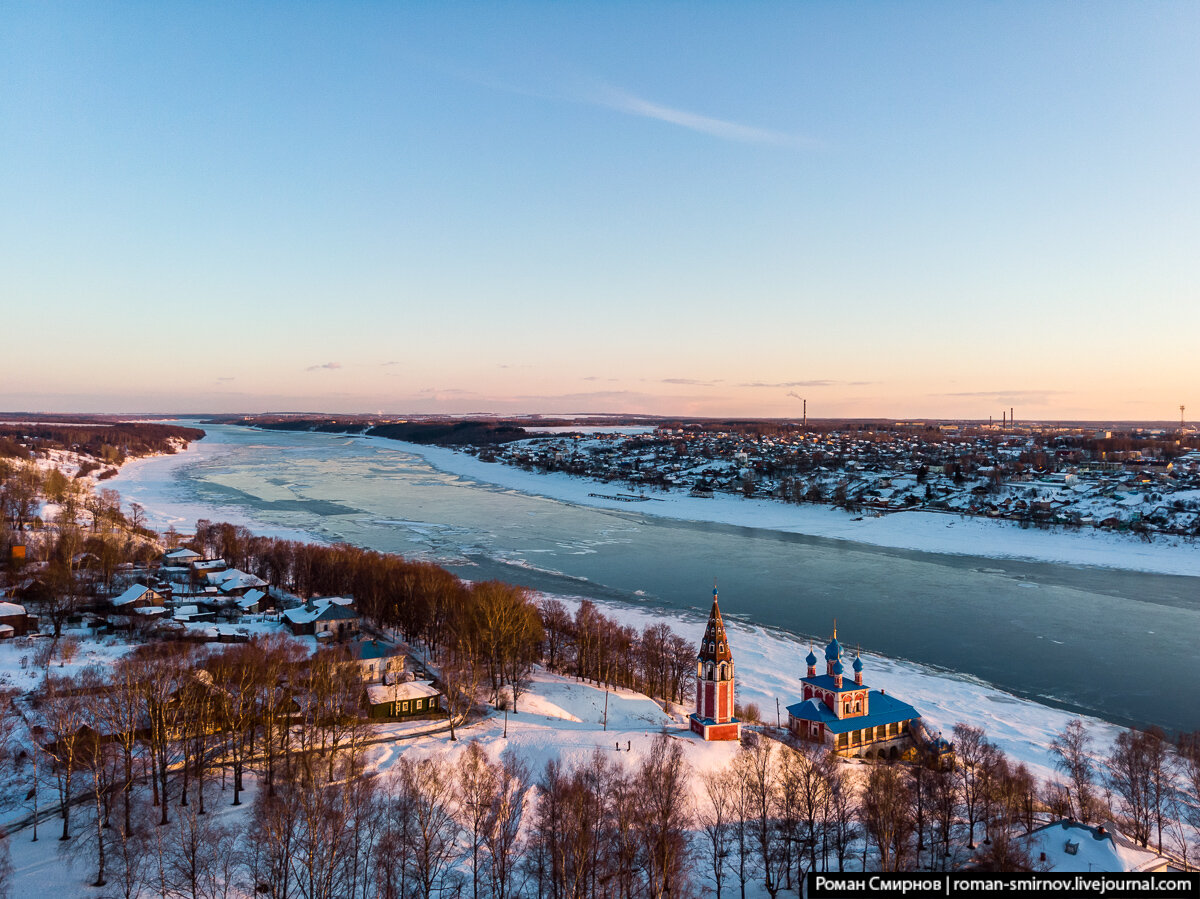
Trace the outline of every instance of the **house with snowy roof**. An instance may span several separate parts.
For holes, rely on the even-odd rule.
[[[164,596],[157,591],[145,585],[139,584],[134,584],[118,596],[112,599],[111,603],[114,608],[126,613],[133,610],[149,607],[163,607],[165,600]]]
[[[236,600],[237,607],[243,614],[255,614],[266,610],[272,604],[269,595],[260,589],[253,588],[248,590]]]
[[[228,596],[242,596],[252,589],[260,590],[268,587],[268,583],[255,575],[233,568],[209,572],[206,579],[209,584],[215,586],[224,594]]]
[[[429,682],[410,681],[398,684],[373,684],[366,687],[365,692],[369,715],[372,719],[426,717],[444,715],[441,692]]]
[[[29,616],[24,606],[16,603],[0,601],[0,639],[7,639],[33,632],[37,630],[37,616]]]
[[[179,566],[187,566],[196,561],[200,561],[202,557],[198,552],[185,548],[180,548],[164,553],[161,560],[161,564],[168,567]]]
[[[842,646],[838,640],[835,624],[833,636],[825,651],[826,672],[822,675],[816,674],[817,658],[811,648],[806,658],[807,674],[801,681],[803,685],[803,700],[787,707],[789,730],[796,738],[825,743],[838,755],[849,757],[898,759],[914,747],[915,741],[910,729],[922,717],[911,705],[886,694],[884,690],[871,690],[863,681],[863,662],[857,652],[852,663],[853,677],[847,677]]]
[[[1031,857],[1040,870],[1059,872],[1156,872],[1168,870],[1169,859],[1141,846],[1121,833],[1110,823],[1092,827],[1067,818],[1033,830],[1027,838]]]
[[[364,640],[360,639],[349,644],[347,648],[350,655],[350,662],[359,677],[366,683],[379,683],[394,679],[405,671],[405,658],[402,652],[396,647],[378,640]]]
[[[217,572],[224,571],[228,566],[224,559],[197,559],[190,562],[190,568],[193,574],[197,577],[204,577]]]
[[[296,636],[311,635],[326,639],[343,639],[357,634],[359,629],[359,614],[351,607],[352,600],[340,597],[309,599],[303,606],[285,611],[282,617]]]

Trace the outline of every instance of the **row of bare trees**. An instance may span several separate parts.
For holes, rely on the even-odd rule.
[[[591,601],[582,601],[572,616],[562,601],[547,597],[539,605],[545,636],[545,659],[549,668],[603,685],[635,689],[657,698],[683,703],[687,701],[692,685],[696,651],[694,643],[675,633],[664,623],[649,624],[640,632],[606,616]]]
[[[1080,718],[1071,720],[1050,746],[1062,779],[1050,785],[1046,804],[1055,811],[1087,821],[1115,819],[1132,839],[1161,853],[1167,848],[1173,850],[1187,865],[1196,854],[1193,838],[1200,830],[1200,732],[1181,734],[1173,742],[1158,728],[1124,730],[1117,735],[1107,756],[1097,757],[1093,740]]]
[[[159,643],[142,646],[104,668],[87,668],[75,677],[49,677],[31,702],[35,732],[33,814],[37,819],[38,781],[51,784],[56,794],[63,840],[72,839],[72,813],[83,794],[90,805],[91,835],[99,885],[106,880],[110,828],[125,836],[135,832],[137,795],[147,791],[160,826],[168,826],[171,806],[207,814],[207,792],[217,778],[234,805],[241,805],[247,772],[253,771],[267,795],[273,795],[280,778],[312,780],[320,771],[329,779],[342,760],[359,756],[368,733],[361,712],[361,685],[355,669],[336,651],[319,652],[311,658],[295,642],[279,634],[201,654],[188,643]]]

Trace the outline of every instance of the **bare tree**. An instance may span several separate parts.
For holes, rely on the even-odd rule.
[[[407,881],[414,895],[427,899],[441,892],[453,875],[452,867],[458,853],[457,846],[458,827],[451,809],[454,788],[439,762],[429,759],[414,761],[402,756],[398,766],[395,790],[405,798],[401,806],[408,815],[403,836],[406,842]]]
[[[866,833],[878,848],[881,871],[903,871],[909,859],[913,829],[911,793],[898,769],[894,766],[880,765],[871,768],[864,792],[861,814]]]
[[[857,798],[851,785],[851,780],[844,767],[839,764],[833,764],[827,769],[830,786],[830,810],[828,826],[829,840],[836,857],[839,872],[844,871],[851,845],[858,839],[859,832],[856,826],[857,812]]]
[[[1065,728],[1052,742],[1050,748],[1057,769],[1066,775],[1072,792],[1071,799],[1073,809],[1081,821],[1087,822],[1093,818],[1098,802],[1094,787],[1095,781],[1094,765],[1091,755],[1091,739],[1082,720],[1076,717],[1070,721]]]
[[[734,820],[737,787],[735,775],[728,769],[702,771],[701,777],[703,800],[696,814],[696,820],[704,837],[708,864],[709,878],[713,883],[716,899],[720,899],[725,878],[726,863],[731,851],[734,834]]]
[[[440,679],[447,710],[451,741],[456,741],[455,727],[463,722],[475,704],[482,674],[481,669],[469,647],[461,645],[454,650],[447,649],[444,653],[440,671]]]
[[[656,736],[636,775],[636,781],[639,785],[640,811],[635,825],[643,848],[648,895],[656,898],[680,894],[686,881],[687,835],[690,825],[686,798],[691,792],[681,744],[678,739],[663,731]]]
[[[1185,861],[1187,859],[1189,847],[1196,833],[1200,833],[1200,730],[1192,733],[1182,734],[1178,737],[1174,759],[1178,780],[1178,789],[1176,793],[1176,804],[1178,811],[1174,817],[1177,821],[1185,823],[1187,827],[1179,827],[1174,841]]]
[[[750,731],[743,739],[742,747],[735,758],[736,769],[748,785],[751,801],[752,817],[751,834],[765,888],[773,898],[779,892],[784,871],[785,857],[776,822],[779,805],[779,781],[775,742]]]
[[[496,776],[494,790],[485,828],[485,846],[488,856],[491,894],[494,899],[505,899],[521,894],[516,879],[521,843],[521,830],[526,794],[529,788],[529,772],[525,765],[510,752],[502,757]]]
[[[213,818],[199,814],[195,805],[179,809],[167,843],[164,865],[169,895],[181,899],[228,899],[234,889],[237,856],[235,852],[236,834],[232,830],[217,823]]]
[[[933,831],[932,848],[940,845],[941,851],[935,853],[934,860],[938,862],[936,866],[931,862],[931,869],[947,870],[952,855],[951,848],[953,841],[954,826],[960,806],[955,773],[951,768],[939,767],[933,771],[930,786]]]
[[[979,820],[985,792],[986,766],[991,750],[983,729],[960,722],[955,724],[953,731],[956,756],[955,773],[959,788],[962,808],[967,822],[967,848],[974,849],[975,825]]]
[[[58,788],[60,810],[63,826],[60,841],[70,840],[69,826],[73,781],[79,769],[81,752],[94,733],[88,725],[87,707],[74,681],[68,678],[47,678],[40,699],[40,705],[51,740],[41,746],[42,752],[52,760],[52,772]]]
[[[1144,847],[1148,845],[1153,832],[1157,827],[1158,851],[1162,850],[1162,834],[1165,808],[1170,788],[1168,770],[1167,746],[1160,730],[1152,729],[1147,731],[1129,730],[1118,734],[1106,763],[1106,783],[1118,799],[1122,822],[1130,836]]]
[[[468,839],[472,879],[472,897],[479,899],[482,876],[481,867],[482,849],[486,841],[487,824],[496,788],[496,772],[477,741],[473,740],[468,743],[455,768],[456,779],[455,790],[460,823]]]
[[[259,791],[255,797],[253,810],[246,841],[247,848],[241,864],[247,880],[245,885],[247,892],[287,899],[293,887],[293,858],[296,853],[296,828],[299,817],[300,791],[285,787],[273,793]]]

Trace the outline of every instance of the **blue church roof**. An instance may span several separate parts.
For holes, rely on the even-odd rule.
[[[830,675],[819,675],[811,678],[802,678],[800,682],[812,685],[819,688],[836,693],[841,693],[868,689],[867,685],[855,683],[852,679],[844,679],[840,688],[836,686],[834,677]]]
[[[796,719],[822,723],[831,733],[839,734],[881,725],[911,720],[920,718],[920,714],[910,705],[878,691],[870,691],[868,705],[871,710],[869,714],[840,719],[820,700],[810,699],[787,707],[789,714]]]
[[[840,658],[842,651],[840,644],[835,636],[827,646],[825,652],[825,660],[831,662]]]
[[[807,665],[811,667],[816,665],[817,659],[811,648],[805,659]]]

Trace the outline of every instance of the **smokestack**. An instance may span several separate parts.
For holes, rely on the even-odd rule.
[[[1009,415],[1009,422],[1010,428],[1014,423],[1013,408],[1010,406]]]
[[[807,407],[807,401],[805,398],[803,401],[803,422],[802,426],[806,429]]]

